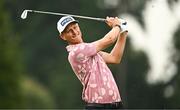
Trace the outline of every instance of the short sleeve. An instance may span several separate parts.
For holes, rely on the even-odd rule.
[[[95,43],[81,43],[83,44],[79,44],[74,50],[74,56],[76,60],[76,61],[81,62],[85,62],[86,61],[91,57],[97,54],[97,52],[96,48]]]

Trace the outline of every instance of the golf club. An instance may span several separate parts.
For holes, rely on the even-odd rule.
[[[72,16],[73,17],[87,19],[92,20],[105,22],[105,19],[103,18],[99,18],[84,16],[77,15],[67,14],[61,13],[47,12],[43,11],[31,10],[24,10],[22,14],[21,13],[21,18],[24,19],[28,18],[27,17],[28,12],[35,13],[46,14],[55,15],[68,16]],[[126,21],[122,20],[122,24],[126,25]]]

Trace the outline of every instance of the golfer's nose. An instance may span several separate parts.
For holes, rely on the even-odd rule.
[[[73,28],[72,32],[74,35],[78,34],[78,31],[74,29]]]

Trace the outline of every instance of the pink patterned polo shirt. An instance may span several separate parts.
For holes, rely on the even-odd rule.
[[[118,88],[116,84],[112,74],[110,70],[103,59],[100,55],[101,54],[97,53],[96,48],[94,43],[79,43],[81,44],[71,45],[70,45],[66,47],[69,54],[68,59],[71,65],[74,72],[78,78],[81,82],[83,86],[82,98],[85,102],[90,103],[108,103],[117,102],[121,101],[121,99]]]

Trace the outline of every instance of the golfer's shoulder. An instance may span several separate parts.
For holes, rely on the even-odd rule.
[[[81,44],[77,44],[73,49],[73,52],[75,56],[81,54],[85,55],[83,56],[91,55],[91,53],[95,53],[96,51],[95,47],[93,43],[79,43]]]
[[[94,43],[79,43],[81,44],[77,44],[76,47],[75,49],[74,47],[74,51],[78,51],[76,52],[81,51],[87,51],[92,48],[94,47]]]

